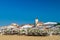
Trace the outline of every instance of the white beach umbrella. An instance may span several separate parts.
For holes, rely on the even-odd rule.
[[[58,24],[55,22],[47,22],[43,24],[47,25],[52,24]]]
[[[30,25],[25,25],[21,27],[25,28],[32,28],[32,26]]]

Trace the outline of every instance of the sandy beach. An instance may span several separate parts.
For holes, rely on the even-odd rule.
[[[52,36],[44,36],[46,37],[42,36],[25,36],[13,35],[0,35],[0,40],[60,40],[60,36],[54,36],[56,35]]]

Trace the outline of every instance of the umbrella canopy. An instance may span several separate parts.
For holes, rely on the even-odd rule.
[[[51,24],[49,25],[54,24],[58,24],[55,22],[47,22],[43,24],[46,25],[48,25]]]
[[[25,28],[32,28],[32,26],[30,25],[25,25],[21,27]]]

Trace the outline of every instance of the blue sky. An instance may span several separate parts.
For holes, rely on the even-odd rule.
[[[14,23],[23,24],[27,23],[25,24],[30,23],[34,23],[34,19],[37,17],[40,19],[38,20],[42,22],[53,21],[60,22],[60,0],[0,0],[0,26],[5,25],[9,25],[7,24]]]

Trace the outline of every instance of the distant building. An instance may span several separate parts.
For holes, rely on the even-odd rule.
[[[19,25],[15,23],[11,23],[13,24],[7,26],[7,28],[18,28],[19,26]]]
[[[36,27],[39,21],[37,17],[35,20]]]
[[[43,23],[41,21],[40,23],[37,17],[35,20],[35,26],[38,27],[43,25]]]

